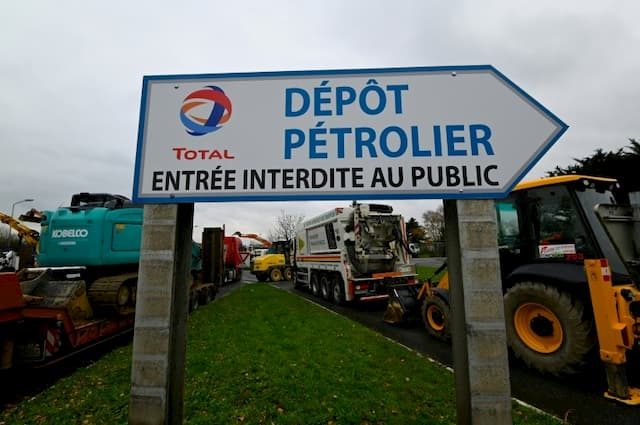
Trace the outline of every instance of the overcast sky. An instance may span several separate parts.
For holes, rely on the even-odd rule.
[[[590,155],[597,148],[616,149],[626,145],[629,137],[640,138],[640,3],[636,0],[610,2],[560,1],[295,1],[180,2],[148,1],[27,1],[4,1],[0,7],[0,182],[0,210],[9,213],[14,202],[31,197],[35,202],[16,205],[16,215],[32,207],[49,210],[69,203],[71,194],[82,191],[119,193],[131,197],[142,79],[146,75],[483,64],[492,64],[571,127],[527,177],[540,177],[557,165],[569,165],[573,158]],[[238,204],[217,203],[197,204],[195,222],[200,227],[226,225],[227,230],[267,234],[281,210],[310,217],[347,201]],[[421,218],[423,211],[437,207],[438,201],[389,201],[403,216]]]

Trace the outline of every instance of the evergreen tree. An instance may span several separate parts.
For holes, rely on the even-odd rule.
[[[629,139],[630,145],[614,151],[605,151],[599,147],[592,155],[580,159],[574,158],[575,163],[565,167],[561,167],[557,166],[554,170],[547,173],[550,176],[555,176],[569,174],[581,174],[593,176],[614,178],[620,183],[620,189],[615,194],[616,198],[621,202],[628,202],[628,192],[636,191],[640,190],[640,178],[638,178],[638,170],[640,170],[640,143],[635,139]]]

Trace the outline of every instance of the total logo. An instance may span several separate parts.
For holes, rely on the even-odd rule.
[[[180,119],[188,134],[195,136],[201,136],[219,130],[223,124],[227,123],[231,117],[232,111],[232,103],[222,89],[216,86],[207,86],[189,94],[183,101],[180,111]]]
[[[89,233],[87,229],[57,229],[52,232],[52,238],[84,238],[88,237]]]

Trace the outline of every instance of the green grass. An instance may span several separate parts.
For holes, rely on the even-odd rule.
[[[416,265],[416,272],[418,275],[418,279],[422,282],[426,281],[430,278],[435,282],[439,281],[439,280],[446,271],[442,271],[434,276],[433,274],[437,269],[437,267],[433,267],[420,265]]]
[[[393,343],[367,328],[324,310],[294,295],[264,284],[246,285],[232,294],[194,313],[189,322],[185,392],[185,422],[191,424],[332,424],[455,424],[453,375],[419,355]],[[42,393],[0,413],[0,424],[67,424],[71,423],[102,424],[127,423],[131,349],[126,347],[113,351],[91,366],[79,370]],[[514,405],[514,424],[552,424],[558,421]]]

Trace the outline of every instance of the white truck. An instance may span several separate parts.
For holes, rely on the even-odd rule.
[[[407,241],[405,224],[401,215],[394,215],[392,207],[387,205],[354,203],[351,207],[337,208],[304,222],[297,230],[295,248],[295,287],[308,287],[313,295],[320,296],[337,304],[355,300],[366,301],[383,300],[388,298],[390,288],[396,285],[417,285],[415,267],[410,260],[411,256]]]

